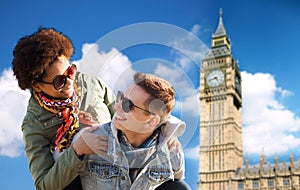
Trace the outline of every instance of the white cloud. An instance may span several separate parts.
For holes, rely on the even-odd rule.
[[[278,93],[282,98],[293,93],[276,86],[276,82],[273,76],[267,73],[261,73],[251,74],[246,72],[242,72],[243,104],[243,143],[244,151],[248,154],[261,154],[262,150],[267,155],[286,153],[291,150],[294,149],[300,145],[300,139],[292,135],[295,132],[299,132],[300,128],[300,118],[291,111],[287,109],[275,98]]]
[[[104,51],[99,52],[99,48],[97,44],[84,44],[82,50],[83,57],[79,60],[72,62],[78,65],[78,70],[84,73],[96,75],[101,79],[111,88],[115,91],[120,89],[124,89],[130,83],[135,72],[131,67],[131,63],[126,56],[119,52],[117,49],[113,48],[108,52],[102,52]]]
[[[187,113],[190,115],[199,115],[199,111],[200,105],[199,103],[198,92],[193,85],[186,74],[185,73],[181,68],[173,67],[172,68],[164,65],[158,64],[154,72],[154,74],[162,77],[171,83],[174,87],[178,97],[176,104],[175,111],[182,113]]]
[[[11,69],[7,69],[9,70],[4,70],[0,78],[0,85],[2,89],[0,92],[0,118],[2,122],[0,126],[0,155],[5,156],[13,157],[21,155],[23,152],[23,147],[24,145],[22,137],[21,126],[22,120],[25,114],[25,110],[30,94],[28,91],[22,91],[18,86],[17,82],[14,77]]]
[[[170,46],[175,49],[179,51],[180,52],[174,51],[173,52],[176,56],[175,64],[176,62],[183,70],[187,71],[191,68],[191,64],[197,64],[200,69],[200,63],[204,56],[208,53],[209,49],[196,35],[198,34],[202,26],[198,25],[194,25],[191,32],[186,34],[186,36],[179,39],[174,40],[170,42]]]
[[[201,28],[201,27],[199,24],[195,24],[192,28],[191,32],[196,35],[198,34]]]
[[[287,90],[285,90],[280,87],[278,88],[277,89],[277,90],[280,94],[282,98],[283,98],[294,95],[294,93]]]
[[[187,148],[184,150],[185,158],[188,159],[198,160],[199,158],[199,146],[194,147],[188,148]]]
[[[196,116],[198,117],[200,113],[200,109],[199,94],[198,96],[196,89],[194,95],[195,96],[189,96],[180,101],[181,100],[176,101],[176,107],[173,109],[178,110],[180,110],[186,114],[190,116]]]

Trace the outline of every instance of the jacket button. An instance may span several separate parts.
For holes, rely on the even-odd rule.
[[[125,180],[125,176],[121,176],[121,180]]]

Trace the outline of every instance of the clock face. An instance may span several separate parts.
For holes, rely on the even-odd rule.
[[[207,77],[206,80],[207,80],[207,84],[211,87],[215,87],[220,85],[224,80],[224,75],[222,71],[220,70],[215,70],[211,72],[210,72]]]

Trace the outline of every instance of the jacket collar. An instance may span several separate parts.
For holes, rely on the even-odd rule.
[[[176,117],[171,115],[167,120],[166,124],[161,126],[161,133],[158,146],[160,147],[166,145],[168,140],[172,137],[175,136],[175,137],[179,137],[184,133],[186,126],[185,122],[181,120]],[[118,139],[118,131],[114,125],[113,120],[108,127],[110,127],[110,131],[108,143],[108,155],[114,154],[118,154],[123,151],[122,150]]]

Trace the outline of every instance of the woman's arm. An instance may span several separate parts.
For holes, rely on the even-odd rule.
[[[68,185],[78,174],[78,170],[84,166],[84,162],[79,159],[74,151],[72,147],[65,150],[63,155],[55,162],[53,158],[52,154],[50,150],[50,141],[45,131],[41,128],[42,124],[32,115],[28,114],[24,120],[22,127],[23,135],[25,146],[26,156],[28,160],[30,170],[36,189],[41,189],[46,190],[53,189],[57,190],[62,189]]]

